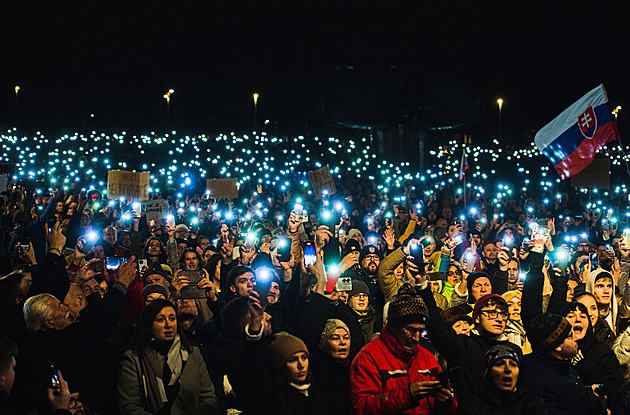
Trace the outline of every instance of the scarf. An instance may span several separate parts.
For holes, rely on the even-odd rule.
[[[139,357],[144,393],[149,411],[153,413],[158,413],[165,405],[171,401],[176,394],[178,388],[169,388],[170,392],[175,391],[170,398],[167,394],[163,379],[166,370],[170,371],[168,378],[168,386],[175,386],[179,379],[184,366],[188,358],[188,351],[181,348],[181,338],[177,335],[166,353],[166,368],[163,364],[163,355],[153,347],[149,347],[142,351]]]

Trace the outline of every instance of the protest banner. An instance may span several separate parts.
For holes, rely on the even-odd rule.
[[[216,199],[223,199],[221,198],[231,199],[238,198],[238,187],[236,178],[220,178],[216,179],[206,179],[206,187],[210,192],[210,196]]]
[[[312,190],[314,194],[316,200],[320,200],[322,197],[322,193],[325,189],[328,193],[328,195],[336,194],[336,187],[328,165],[323,167],[309,172]]]
[[[108,199],[114,199],[124,197],[136,200],[148,200],[148,191],[150,180],[150,172],[136,172],[120,170],[110,170],[108,173]]]
[[[610,159],[597,158],[587,167],[579,173],[571,177],[571,186],[575,188],[604,189],[610,189]]]
[[[168,202],[163,199],[158,199],[154,200],[150,200],[145,203],[145,208],[146,220],[148,224],[152,220],[157,221],[164,217],[164,216],[168,210]]]

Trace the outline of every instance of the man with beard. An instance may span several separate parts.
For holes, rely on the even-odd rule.
[[[359,256],[359,263],[360,267],[355,272],[353,278],[365,282],[369,288],[372,298],[374,306],[378,315],[381,315],[385,302],[384,295],[378,284],[376,273],[381,260],[381,254],[377,247],[371,244],[369,245],[365,245],[361,250]]]
[[[481,270],[485,272],[492,277],[499,268],[500,264],[498,260],[498,250],[496,244],[493,242],[488,242],[483,246],[482,255],[481,266]]]
[[[279,281],[274,272],[272,278],[267,298],[267,306],[265,312],[271,316],[269,321],[271,325],[272,333],[276,333],[284,330],[286,325],[285,313],[284,306],[280,298],[281,293]]]

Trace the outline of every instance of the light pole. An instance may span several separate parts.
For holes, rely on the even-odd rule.
[[[166,100],[167,112],[167,131],[171,130],[170,129],[170,96],[175,92],[173,91],[175,90],[171,89],[163,96]]]
[[[502,123],[501,119],[502,115],[502,108],[503,100],[504,99],[500,98],[496,100],[498,101],[497,102],[499,110],[499,143],[501,143],[502,135]]]
[[[19,103],[18,98],[20,87],[21,86],[15,86],[15,101],[16,121],[16,129],[18,128],[19,122]]]
[[[254,107],[254,130],[256,130],[257,124],[257,103],[259,95],[258,93],[254,93],[253,95]]]
[[[618,113],[622,108],[621,106],[617,106],[612,112],[612,114],[613,114],[615,118],[615,122],[617,121]]]

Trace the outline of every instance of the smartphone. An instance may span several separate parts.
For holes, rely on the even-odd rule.
[[[102,274],[104,271],[104,265],[102,260],[100,260],[98,261],[93,263],[93,268],[94,272],[98,274]]]
[[[170,227],[174,227],[175,225],[175,219],[174,215],[170,214],[169,214],[167,215],[166,216],[166,226]]]
[[[306,241],[303,243],[304,257],[304,263],[307,268],[308,266],[309,265],[314,265],[317,259],[316,249],[314,241]]]
[[[255,282],[253,290],[257,292],[259,297],[259,302],[263,308],[267,303],[267,299],[273,278],[273,271],[266,267],[260,267],[255,270]]]
[[[422,244],[409,244],[409,255],[408,259],[414,264],[422,269],[424,266],[424,253]]]
[[[449,387],[448,386],[448,381],[454,374],[456,372],[461,368],[458,367],[453,367],[451,369],[437,373],[435,377],[435,380],[440,382],[441,386],[445,388]]]
[[[47,218],[46,222],[48,229],[48,231],[52,231],[57,221],[57,217],[53,215],[52,217]]]
[[[94,231],[88,231],[83,238],[83,247],[82,252],[87,254],[94,246],[98,241],[100,237],[98,233]]]
[[[138,202],[133,202],[135,203],[132,203],[133,214],[135,218],[140,218],[141,216],[142,204]]]
[[[596,270],[598,267],[598,258],[596,253],[592,254],[591,254],[590,258],[591,262],[591,270]]]
[[[521,248],[522,248],[524,252],[529,252],[530,248],[529,246],[530,240],[529,238],[524,238],[522,243]]]
[[[429,281],[440,281],[445,279],[444,274],[444,272],[439,271],[437,272],[431,272],[427,273],[427,278],[428,276]]]
[[[471,253],[466,253],[463,258],[463,262],[465,266],[465,271],[468,273],[472,273],[474,269],[476,261],[476,255],[475,255]]]
[[[623,232],[622,240],[625,245],[626,249],[630,249],[630,229],[626,228]]]
[[[336,286],[336,290],[340,292],[345,291],[351,291],[352,289],[352,279],[349,277],[342,277],[337,280]]]
[[[286,237],[282,237],[278,239],[277,248],[277,260],[280,262],[289,262],[291,258],[291,239]]]
[[[182,276],[187,277],[189,281],[189,284],[181,288],[181,298],[186,299],[201,299],[206,298],[206,294],[205,289],[201,289],[196,285],[203,279],[204,275],[202,270],[197,271],[181,270],[178,275]]]
[[[111,270],[116,270],[122,264],[127,262],[129,258],[123,257],[106,257],[105,261],[105,265],[106,269]]]
[[[50,364],[50,373],[51,377],[50,388],[53,389],[53,394],[58,395],[61,391],[61,385],[58,373],[58,369],[56,365],[54,364]]]
[[[148,260],[146,259],[139,259],[137,260],[138,266],[138,270],[140,275],[144,275],[143,274],[148,268]]]
[[[25,252],[29,251],[30,247],[30,237],[26,236],[21,236],[19,242],[19,248],[21,252]]]

